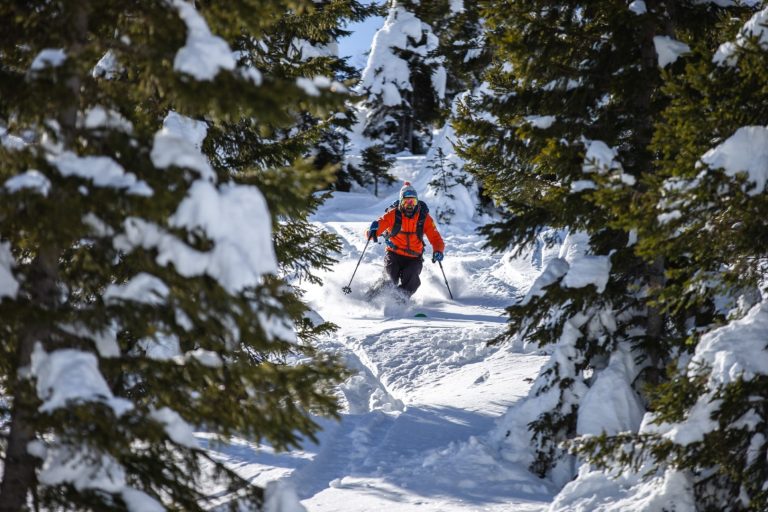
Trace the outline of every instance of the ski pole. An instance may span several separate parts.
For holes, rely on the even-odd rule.
[[[443,268],[442,263],[441,261],[438,261],[440,267],[442,272],[447,289],[448,289],[450,298],[453,300],[453,297]]]
[[[357,270],[360,264],[366,250],[371,239],[370,237],[369,237],[362,252],[352,276],[348,285],[342,288],[343,292],[346,294],[350,294],[352,290],[351,289],[351,284]]]

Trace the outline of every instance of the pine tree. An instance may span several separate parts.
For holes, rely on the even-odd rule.
[[[548,410],[530,424],[536,450],[531,467],[538,475],[550,474],[562,460],[556,479],[564,482],[572,477],[559,443],[580,434],[598,434],[579,424],[580,417],[588,417],[589,390],[599,381],[603,368],[626,364],[630,369],[619,389],[635,402],[638,421],[648,397],[643,393],[644,385],[657,379],[668,359],[667,339],[685,327],[664,313],[651,298],[664,284],[664,259],[645,260],[635,253],[633,225],[626,222],[626,212],[647,192],[641,178],[653,173],[654,152],[649,149],[658,113],[664,106],[660,68],[671,63],[659,59],[669,47],[681,54],[684,47],[671,38],[684,38],[690,26],[704,33],[712,29],[720,8],[679,1],[673,6],[653,1],[643,2],[643,8],[614,2],[550,2],[530,1],[484,2],[488,42],[494,49],[496,65],[486,75],[491,90],[485,96],[470,98],[463,104],[457,126],[465,138],[459,154],[469,161],[467,166],[502,209],[506,218],[485,228],[491,248],[521,252],[533,247],[541,233],[551,228],[571,231],[559,258],[551,262],[524,301],[511,307],[510,335],[544,344],[558,342],[551,362],[545,367],[531,392]],[[618,430],[636,430],[639,424],[605,420]],[[643,361],[642,372],[634,362]]]
[[[680,362],[671,368],[669,381],[655,391],[650,420],[638,436],[585,442],[581,447],[596,462],[609,467],[628,467],[640,463],[657,467],[657,473],[683,471],[692,480],[692,498],[700,510],[765,510],[768,505],[768,464],[762,455],[768,447],[765,365],[759,362],[765,351],[765,259],[768,254],[764,221],[767,210],[763,148],[768,140],[768,97],[766,91],[768,48],[765,41],[768,10],[761,10],[741,29],[747,11],[732,11],[715,39],[692,40],[694,53],[683,73],[669,78],[664,91],[671,99],[656,132],[653,147],[661,156],[657,171],[647,182],[649,193],[632,214],[638,228],[638,252],[647,256],[662,253],[667,263],[668,282],[657,298],[667,309],[685,318],[688,330],[672,341]]]
[[[292,121],[283,125],[263,122],[255,123],[249,119],[224,124],[210,135],[211,154],[215,155],[220,165],[236,172],[247,170],[261,190],[270,190],[276,181],[270,173],[254,172],[254,168],[281,167],[279,174],[294,173],[293,169],[301,169],[294,175],[297,185],[294,196],[289,199],[279,187],[274,199],[281,222],[275,226],[278,258],[282,270],[299,280],[318,281],[311,270],[320,268],[328,269],[333,260],[328,255],[339,250],[337,238],[315,226],[308,220],[323,198],[306,199],[314,192],[346,178],[341,164],[346,152],[346,131],[356,120],[350,106],[336,101],[331,108],[320,112],[309,110],[314,104],[297,101],[284,113]],[[341,25],[362,20],[381,10],[376,5],[363,5],[356,0],[324,0],[312,3],[305,9],[285,8],[268,33],[259,38],[233,33],[242,64],[253,66],[283,80],[295,81],[312,97],[323,91],[345,92],[356,81],[358,73],[337,52],[337,40],[348,33]],[[314,105],[320,100],[325,107],[331,106],[324,99],[316,98]]]
[[[481,4],[477,2],[463,2],[461,10],[450,16],[446,30],[439,33],[440,45],[439,54],[445,57],[445,64],[447,72],[446,97],[449,105],[459,94],[473,90],[480,86],[482,82],[482,75],[491,63],[493,59],[493,48],[486,44],[483,24],[480,14]]]
[[[280,1],[194,7],[186,1],[120,3],[52,1],[6,2],[0,8],[4,36],[0,43],[0,120],[4,133],[0,159],[0,329],[3,333],[0,373],[7,438],[3,446],[4,471],[0,491],[0,510],[116,510],[208,509],[210,484],[240,497],[239,506],[259,506],[262,492],[199,447],[191,432],[197,427],[222,438],[237,434],[284,449],[318,430],[309,413],[334,415],[339,409],[330,387],[345,374],[335,359],[315,352],[307,342],[318,331],[294,329],[307,309],[282,277],[295,273],[307,276],[330,261],[321,251],[294,261],[290,247],[300,235],[290,220],[303,218],[312,206],[305,201],[326,177],[308,165],[281,168],[297,157],[296,147],[248,137],[232,128],[242,126],[273,133],[296,121],[292,113],[312,108],[319,116],[343,100],[317,83],[318,91],[266,69],[260,72],[244,58],[237,62],[230,49],[247,34],[255,41],[277,28],[288,6]],[[220,152],[225,142],[245,142],[250,154]],[[291,354],[301,355],[297,364],[283,362]]]
[[[349,191],[354,178],[350,174],[347,168],[344,164],[347,154],[347,149],[350,143],[349,130],[354,123],[350,122],[334,126],[330,126],[320,135],[319,140],[311,155],[313,163],[316,169],[321,170],[329,166],[333,166],[336,170],[336,177],[333,185],[335,189],[342,191]],[[351,119],[354,119],[354,114],[350,113]]]
[[[455,171],[457,167],[455,163],[448,161],[442,147],[438,147],[436,151],[433,160],[428,164],[427,169],[431,170],[435,177],[429,185],[437,189],[450,198],[454,197],[450,192],[451,188],[457,185]]]
[[[271,30],[260,39],[247,36],[237,37],[235,44],[242,64],[253,66],[278,77],[297,80],[312,96],[320,89],[329,88],[337,92],[344,92],[359,80],[359,72],[338,55],[338,39],[350,33],[341,27],[348,23],[360,21],[381,11],[377,5],[363,5],[356,0],[314,1],[309,8],[298,10],[287,8]],[[225,132],[241,133],[238,138],[219,141],[227,150],[230,166],[250,165],[254,160],[263,165],[286,165],[298,153],[312,160],[314,167],[319,171],[330,165],[341,173],[340,180],[344,178],[341,163],[345,155],[348,139],[347,132],[357,119],[349,104],[337,104],[335,109],[320,116],[297,104],[295,110],[289,113],[296,118],[288,130],[273,125],[267,129],[262,125],[242,124],[236,127],[227,126]],[[252,149],[241,149],[244,139],[265,141]]]
[[[255,49],[270,49],[255,58],[256,62],[262,62],[267,66],[274,66],[279,76],[298,78],[309,77],[330,77],[335,83],[333,87],[340,89],[351,87],[359,81],[361,73],[338,55],[338,40],[350,34],[349,30],[343,28],[347,23],[359,22],[375,14],[381,14],[382,9],[374,4],[365,5],[355,0],[324,0],[313,4],[312,8],[300,14],[288,13],[266,41],[260,41]],[[333,185],[342,190],[349,190],[351,178],[343,166],[349,141],[348,133],[357,119],[350,104],[342,104],[340,111],[333,111],[324,119],[302,112],[302,122],[296,124],[286,136],[295,138],[297,126],[309,136],[311,143],[307,149],[316,169],[320,170],[332,165],[338,174]]]
[[[456,186],[461,185],[467,187],[471,185],[467,175],[461,173],[457,164],[446,156],[445,152],[442,147],[438,147],[434,152],[432,160],[428,163],[426,168],[433,174],[433,180],[428,184],[432,189],[440,200],[435,209],[435,215],[437,220],[442,224],[450,224],[451,220],[456,213],[450,203],[456,199],[455,194],[451,192]]]
[[[492,49],[485,42],[481,17],[481,4],[477,2],[458,0],[433,0],[429,2],[418,2],[412,1],[402,2],[405,7],[417,17],[430,26],[438,41],[438,47],[433,53],[442,61],[446,76],[445,97],[444,106],[449,107],[456,96],[479,86],[482,80],[481,75],[491,62]]]
[[[387,156],[383,145],[377,144],[366,148],[361,154],[361,168],[364,178],[369,183],[373,183],[374,187],[374,195],[378,197],[379,182],[389,185],[397,181],[389,172],[393,165],[393,161]]]
[[[442,65],[442,59],[436,54],[438,41],[428,24],[424,23],[409,10],[409,3],[398,0],[391,0],[389,12],[384,25],[375,35],[372,49],[360,83],[360,89],[365,97],[362,115],[365,115],[364,134],[374,141],[381,141],[389,154],[406,151],[416,154],[425,154],[431,140],[432,125],[441,119],[445,85],[445,71]]]

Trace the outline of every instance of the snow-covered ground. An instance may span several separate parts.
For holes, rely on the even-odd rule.
[[[375,197],[367,191],[334,194],[312,219],[340,237],[344,244],[337,265],[323,277],[323,286],[306,286],[306,299],[323,318],[340,326],[338,333],[322,341],[322,349],[340,354],[357,373],[339,389],[347,409],[340,422],[323,420],[318,444],[309,442],[300,450],[283,453],[244,442],[216,448],[241,473],[261,485],[277,480],[292,486],[308,511],[510,511],[543,510],[551,502],[555,489],[520,465],[505,462],[490,435],[497,419],[525,394],[546,358],[539,354],[518,352],[509,345],[488,347],[486,342],[505,329],[504,307],[526,292],[539,271],[538,262],[495,255],[483,247],[483,239],[473,231],[476,225],[440,226],[447,248],[443,266],[455,300],[450,300],[440,267],[426,259],[420,287],[409,306],[396,305],[383,296],[369,301],[365,294],[383,274],[384,245],[369,244],[347,296],[343,292],[365,247],[364,230],[397,196],[401,182]],[[400,158],[393,174],[412,181],[423,194],[428,178],[421,158]]]

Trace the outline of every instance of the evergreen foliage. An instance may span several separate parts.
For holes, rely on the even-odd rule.
[[[391,0],[388,15],[384,25],[376,34],[372,51],[362,77],[360,88],[365,99],[362,103],[365,110],[364,134],[371,139],[383,143],[388,153],[407,151],[416,154],[425,154],[431,141],[431,127],[443,117],[445,73],[441,59],[437,54],[438,40],[428,24],[421,21],[410,9],[411,3],[400,0]]]
[[[347,154],[347,150],[350,140],[348,133],[355,117],[350,111],[348,115],[340,114],[334,117],[335,120],[343,119],[343,121],[328,127],[320,136],[318,143],[313,152],[312,158],[315,168],[319,170],[331,166],[336,170],[336,178],[333,186],[336,190],[349,191],[354,178],[344,164]]]
[[[330,265],[327,251],[338,246],[334,238],[307,231],[306,217],[318,203],[306,199],[332,179],[331,171],[319,173],[309,162],[298,163],[315,134],[286,137],[301,111],[325,118],[344,100],[321,82],[314,92],[285,70],[277,46],[258,47],[276,60],[271,62],[255,49],[284,26],[289,8],[299,17],[319,12],[316,2],[199,3],[199,13],[186,1],[97,2],[47,1],[3,2],[0,13],[4,36],[0,43],[0,124],[5,132],[0,150],[0,273],[4,273],[0,296],[0,382],[5,410],[4,474],[0,490],[0,510],[144,510],[161,505],[174,510],[205,510],[211,504],[207,488],[239,496],[233,507],[259,507],[263,492],[212,458],[189,437],[190,425],[222,437],[240,435],[281,448],[294,446],[318,430],[309,413],[336,415],[339,407],[330,387],[345,375],[337,360],[314,351],[308,342],[330,326],[312,328],[302,322],[306,308],[285,278],[312,278],[312,271]],[[249,236],[227,239],[225,226],[250,213],[249,225],[274,226],[274,241],[264,227],[260,254],[250,254],[253,269],[234,258],[219,266],[199,263]],[[210,169],[197,148],[172,128],[175,121],[190,131],[208,133],[202,148],[212,165]],[[220,50],[213,62],[197,54],[179,55],[199,43]],[[66,396],[69,371],[87,383],[74,396]],[[188,220],[198,193],[215,202],[199,203],[200,218]],[[219,223],[208,224],[202,212],[218,209]],[[225,41],[242,52],[240,62],[233,62]],[[213,40],[204,23],[224,39]],[[232,219],[223,216],[242,207]]]
[[[768,434],[768,411],[764,408],[766,375],[745,369],[739,373],[724,364],[701,364],[708,350],[716,350],[711,344],[732,333],[748,361],[751,349],[761,353],[766,347],[759,329],[765,296],[766,214],[765,183],[737,162],[711,161],[713,153],[749,134],[757,137],[732,153],[746,162],[759,150],[768,118],[768,98],[766,94],[768,49],[761,36],[768,12],[764,10],[754,16],[751,28],[741,28],[748,12],[731,12],[714,40],[693,39],[694,52],[682,73],[670,75],[663,92],[671,99],[658,124],[652,148],[661,156],[655,173],[645,180],[648,193],[629,215],[638,228],[637,252],[647,258],[663,254],[669,278],[656,298],[670,314],[684,318],[687,331],[671,341],[681,360],[671,368],[669,381],[655,390],[651,408],[653,422],[640,436],[587,441],[579,449],[607,467],[616,462],[627,465],[626,457],[669,470],[685,471],[691,477],[697,510],[765,510],[768,505],[765,483],[768,476],[768,464],[764,456]],[[688,431],[704,417],[709,421],[692,440],[679,440],[667,433],[672,430]]]
[[[375,142],[361,153],[361,167],[343,166],[355,115],[343,100],[358,75],[333,49],[346,24],[384,10],[355,0],[270,0],[233,3],[140,0],[134,3],[33,0],[0,3],[0,286],[0,419],[4,433],[0,510],[207,510],[213,495],[232,495],[232,510],[259,508],[263,492],[213,458],[192,438],[193,427],[225,440],[234,434],[282,448],[295,446],[318,431],[312,414],[335,416],[339,407],[331,387],[347,374],[337,359],[314,351],[312,341],[335,326],[311,324],[297,284],[331,268],[340,242],[308,221],[328,187],[391,184],[392,152],[425,153],[453,98],[460,98],[453,122],[462,138],[457,152],[467,162],[462,171],[438,143],[431,153],[432,190],[449,206],[457,185],[469,186],[466,169],[501,210],[502,219],[483,228],[493,251],[533,252],[549,241],[564,245],[523,299],[509,307],[509,330],[501,338],[556,345],[531,392],[546,408],[529,426],[534,453],[531,471],[562,483],[573,477],[568,450],[607,472],[687,472],[700,510],[765,510],[768,506],[766,375],[755,371],[726,372],[707,359],[706,348],[729,336],[753,341],[743,349],[755,350],[753,325],[768,325],[765,283],[768,250],[765,169],[742,169],[712,155],[730,143],[751,151],[768,145],[768,9],[742,25],[756,9],[722,2],[483,0],[392,0],[361,80],[364,134]],[[590,393],[607,370],[621,364],[628,398],[646,416],[642,427],[630,421],[598,433],[581,426]],[[228,226],[260,226],[250,247]],[[436,220],[449,224],[454,209],[437,206]],[[581,278],[599,266],[606,280]],[[699,436],[678,434],[694,424]],[[669,43],[681,54],[666,60]],[[197,44],[209,53],[189,54]],[[80,390],[66,384],[76,375]]]
[[[291,56],[291,67],[285,71],[292,77],[331,77],[339,88],[350,88],[360,80],[360,72],[339,56],[335,46],[338,40],[350,34],[344,27],[349,23],[359,22],[374,14],[381,14],[382,8],[372,3],[363,4],[355,0],[325,0],[314,4],[313,9],[299,16],[295,15],[284,17],[284,24],[276,29],[266,44],[269,48],[280,48],[278,55],[287,54]],[[302,122],[296,124],[315,136],[308,150],[316,169],[320,170],[331,165],[336,172],[336,178],[332,184],[335,189],[348,191],[355,177],[343,166],[349,142],[348,132],[357,120],[351,104],[345,103],[340,111],[332,112],[324,120],[303,112]],[[274,61],[284,66],[287,60],[278,58]],[[289,136],[295,137],[296,125]]]
[[[389,172],[393,165],[393,161],[387,156],[383,145],[377,144],[366,148],[361,154],[362,161],[361,168],[364,178],[369,183],[373,183],[374,187],[374,195],[378,197],[379,182],[389,185],[397,181]]]
[[[468,176],[460,171],[457,164],[446,156],[445,151],[439,146],[434,152],[434,156],[427,166],[434,178],[429,184],[436,194],[446,199],[445,206],[437,206],[435,209],[435,216],[438,221],[443,224],[450,224],[451,219],[455,215],[455,211],[450,205],[450,200],[455,200],[455,195],[450,191],[459,184],[466,187],[470,186],[470,181]]]
[[[585,432],[577,432],[580,403],[613,354],[629,349],[643,370],[628,381],[644,404],[650,400],[644,390],[659,379],[672,352],[671,343],[685,334],[684,317],[672,315],[656,302],[657,292],[665,286],[665,259],[638,253],[634,244],[637,225],[629,220],[631,211],[649,193],[645,180],[654,174],[657,155],[650,146],[658,116],[668,100],[661,90],[662,74],[656,50],[655,36],[712,38],[722,8],[691,2],[676,2],[674,6],[647,0],[645,12],[635,12],[622,2],[547,2],[531,1],[482,2],[487,28],[485,37],[494,49],[495,63],[485,75],[491,90],[465,99],[455,125],[464,138],[459,152],[468,162],[466,167],[504,211],[504,219],[485,228],[491,247],[497,250],[513,249],[518,253],[534,248],[544,230],[553,228],[571,231],[561,257],[552,262],[528,298],[510,307],[510,335],[542,344],[558,342],[553,363],[544,369],[533,389],[540,397],[556,395],[555,405],[530,425],[537,453],[532,469],[542,476],[550,473],[562,459],[560,442]],[[596,283],[569,285],[569,269],[593,262],[606,257],[610,271],[603,291]],[[560,475],[563,482],[573,475]],[[628,431],[639,425],[624,425]]]
[[[278,258],[287,274],[300,280],[316,281],[311,269],[328,269],[332,261],[328,254],[337,251],[339,247],[334,236],[312,225],[308,220],[321,200],[305,200],[311,193],[338,182],[342,188],[348,188],[349,179],[342,166],[348,140],[346,131],[357,119],[348,104],[336,102],[332,109],[321,112],[312,110],[318,101],[297,100],[285,114],[292,120],[286,126],[244,118],[221,126],[221,131],[210,135],[211,152],[219,159],[221,166],[238,173],[247,168],[258,186],[263,190],[271,188],[274,176],[264,175],[263,168],[290,166],[303,169],[296,177],[298,186],[287,195],[283,195],[282,183],[275,201],[281,203],[276,212],[282,221],[275,225]],[[335,44],[339,38],[350,33],[341,27],[346,23],[360,21],[380,10],[376,5],[364,5],[356,0],[325,0],[312,3],[311,8],[298,10],[287,7],[265,37],[256,38],[249,34],[239,35],[235,43],[242,64],[252,66],[285,80],[297,80],[310,95],[316,95],[324,87],[333,92],[345,92],[359,77],[358,72],[336,54]],[[290,169],[278,173],[277,180],[282,180]],[[304,77],[326,77],[315,83]],[[312,183],[309,188],[301,184],[307,180]],[[308,164],[318,172],[312,173]]]
[[[428,2],[419,2],[409,1],[401,3],[421,20],[429,25],[438,40],[438,46],[434,54],[441,59],[446,73],[445,107],[450,106],[456,96],[466,91],[471,91],[482,83],[482,74],[492,61],[492,48],[485,44],[481,14],[481,3],[470,1],[457,2],[453,0],[433,0]]]
[[[323,0],[312,4],[311,8],[302,10],[286,9],[269,33],[259,39],[247,35],[238,37],[234,46],[239,49],[241,62],[285,79],[299,79],[312,95],[318,86],[304,77],[322,77],[320,83],[338,92],[345,91],[359,80],[359,72],[344,59],[339,57],[336,45],[339,38],[349,35],[349,31],[342,27],[348,23],[361,21],[381,11],[377,5],[364,5],[356,0]],[[282,165],[298,153],[311,159],[318,171],[332,165],[341,175],[337,180],[344,189],[345,177],[340,165],[345,155],[348,138],[346,132],[357,119],[349,104],[343,104],[319,117],[316,112],[309,112],[304,104],[298,103],[290,114],[296,117],[288,130],[273,126],[269,132],[263,125],[246,124],[236,127],[228,127],[227,131],[244,132],[241,138],[227,144],[234,153],[241,152],[243,161],[249,164],[255,159],[265,165]],[[240,149],[244,137],[252,141],[264,138],[271,143],[256,145],[261,153],[254,153],[250,150]]]

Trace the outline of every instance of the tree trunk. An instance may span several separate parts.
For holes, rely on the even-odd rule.
[[[39,402],[31,382],[26,376],[17,376],[12,401],[11,423],[4,465],[3,479],[0,485],[0,512],[16,512],[25,508],[28,494],[36,485],[36,468],[40,461],[28,453],[27,445],[37,437],[33,419]],[[58,251],[51,248],[43,248],[33,262],[30,270],[28,294],[31,302],[45,309],[55,308],[58,302],[57,275]],[[18,346],[16,366],[17,370],[30,367],[32,353],[36,342],[44,343],[50,336],[50,331],[47,325],[35,325],[30,327],[22,337]]]
[[[652,140],[655,116],[653,111],[652,96],[655,89],[660,86],[660,77],[656,80],[650,82],[637,99],[638,129],[638,149],[644,148],[643,156],[640,161],[638,168],[642,168],[644,172],[653,172],[652,165],[653,156],[648,149]],[[643,30],[642,55],[642,67],[647,70],[647,76],[659,76],[656,50],[652,39],[660,33],[674,36],[673,21],[670,17],[669,11],[665,11],[662,28],[658,26],[658,20],[648,17]],[[650,264],[645,266],[643,272],[647,281],[651,298],[664,287],[665,281],[664,271],[666,266],[663,257],[658,257]],[[649,307],[646,325],[646,334],[649,340],[660,340],[664,333],[664,317],[659,307]],[[668,8],[658,0],[649,0],[645,3],[650,12],[658,12]],[[655,368],[660,362],[658,353],[651,351],[649,355],[651,363]],[[642,194],[645,190],[638,190]]]
[[[0,512],[17,512],[26,506],[28,493],[34,488],[36,482],[36,468],[38,460],[30,455],[27,450],[28,443],[35,439],[35,432],[32,421],[33,411],[28,403],[30,396],[35,391],[26,383],[17,383],[18,388],[13,398],[13,406],[8,445],[6,452],[3,479],[0,485]],[[20,353],[19,360],[20,364],[26,357]],[[30,355],[26,354],[27,363]],[[21,347],[25,351],[26,347]]]
[[[39,402],[31,380],[18,374],[18,369],[30,367],[32,353],[36,343],[42,343],[45,348],[53,333],[47,324],[30,325],[18,342],[16,367],[17,373],[13,389],[11,422],[2,481],[0,485],[0,512],[17,512],[26,508],[29,495],[37,485],[36,470],[40,460],[28,453],[28,444],[36,438],[35,416]],[[37,255],[30,266],[23,292],[31,303],[46,311],[54,311],[59,307],[61,291],[58,286],[58,261],[61,250],[52,243],[40,247]],[[65,82],[71,96],[70,104],[58,113],[62,138],[65,146],[72,147],[77,136],[77,114],[80,108],[82,78],[74,71]],[[77,2],[73,4],[71,20],[71,41],[65,45],[69,59],[77,60],[87,43],[88,33],[88,20],[91,7],[87,2]]]
[[[413,152],[413,91],[403,91],[402,94],[405,100],[404,105],[404,111],[400,126],[400,150],[406,150]]]

